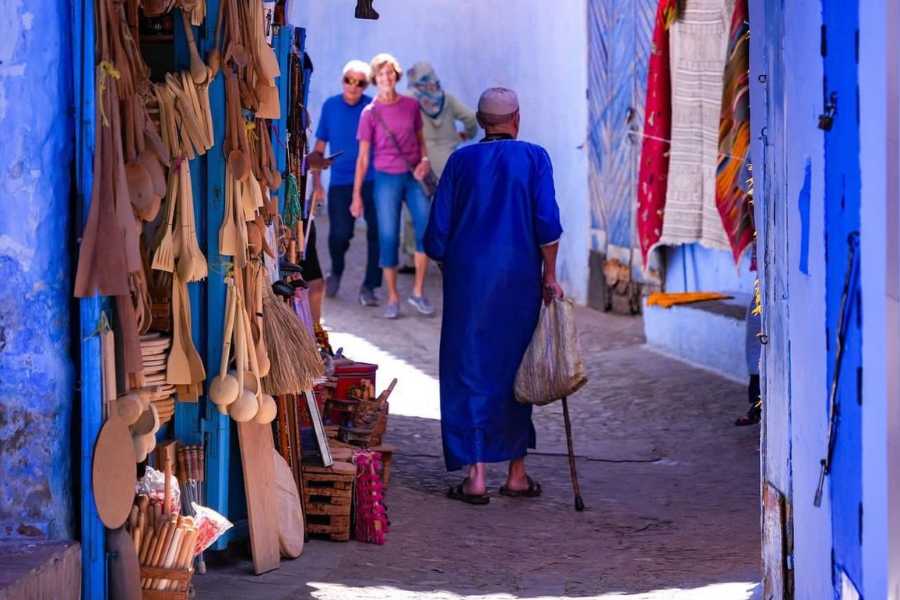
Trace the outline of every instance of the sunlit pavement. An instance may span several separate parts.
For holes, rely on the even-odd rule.
[[[397,322],[381,319],[381,308],[364,308],[355,303],[363,259],[363,236],[358,231],[339,296],[325,305],[332,345],[356,360],[378,363],[378,389],[399,378],[391,403],[388,441],[398,447],[387,503],[391,524],[386,546],[310,541],[300,559],[282,562],[280,569],[260,577],[253,576],[245,551],[212,562],[209,573],[193,578],[201,598],[278,600],[295,598],[408,600],[585,598],[638,600],[745,600],[759,596],[758,428],[736,428],[730,423],[746,409],[744,387],[654,353],[644,346],[640,319],[605,315],[589,309],[577,310],[580,338],[591,382],[570,400],[579,475],[587,510],[577,514],[573,509],[560,406],[535,409],[538,448],[528,459],[530,473],[543,484],[544,495],[535,501],[498,497],[504,466],[496,465],[488,475],[493,497],[489,506],[475,507],[448,500],[443,494],[461,475],[445,472],[441,453],[437,369],[440,318],[419,318],[408,305]],[[425,288],[439,310],[441,306],[439,273],[432,272]],[[412,279],[401,275],[401,292],[408,293]],[[325,251],[326,228],[320,223],[320,250]]]

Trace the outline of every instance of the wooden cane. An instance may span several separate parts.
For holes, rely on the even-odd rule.
[[[580,512],[584,510],[584,503],[580,491],[580,487],[577,475],[573,445],[570,419],[567,401],[565,397],[562,400],[568,455],[569,466],[575,501],[575,510]]]

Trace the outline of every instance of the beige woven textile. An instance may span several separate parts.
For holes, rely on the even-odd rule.
[[[676,245],[697,242],[707,247],[726,250],[730,248],[716,205],[716,175],[722,94],[730,19],[735,0],[690,0],[682,17],[670,27],[670,38],[672,93],[672,127],[669,174],[661,245]]]

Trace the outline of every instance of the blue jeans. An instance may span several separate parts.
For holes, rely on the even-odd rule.
[[[417,252],[424,252],[423,242],[430,211],[430,202],[411,173],[397,174],[384,173],[376,170],[374,195],[378,221],[380,256],[380,267],[385,268],[397,268],[399,260],[398,256],[401,206],[404,199],[414,224]]]
[[[328,195],[329,235],[328,243],[331,260],[331,273],[339,277],[343,274],[345,267],[345,255],[350,246],[350,242],[354,234],[355,220],[350,211],[353,185],[329,186]],[[373,197],[373,183],[368,181],[363,183],[362,192],[364,207],[364,216],[367,227],[367,262],[363,287],[374,289],[380,287],[382,282],[382,272],[378,265],[379,253],[379,237],[376,212]]]

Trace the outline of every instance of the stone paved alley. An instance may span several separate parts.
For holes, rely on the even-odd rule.
[[[560,406],[535,408],[538,448],[528,461],[531,473],[546,490],[539,500],[509,499],[496,495],[505,468],[497,464],[491,472],[492,500],[488,507],[475,507],[444,499],[445,490],[460,477],[446,472],[441,459],[437,377],[440,320],[414,317],[410,309],[399,322],[381,320],[381,309],[364,309],[355,303],[364,255],[364,236],[357,232],[349,262],[358,266],[345,274],[340,296],[325,307],[334,348],[342,346],[353,359],[379,363],[378,390],[396,376],[400,381],[392,398],[388,441],[398,447],[387,503],[392,524],[386,546],[310,541],[302,557],[265,576],[253,577],[247,557],[232,557],[194,580],[201,598],[279,600],[310,598],[325,600],[349,599],[562,598],[602,598],[700,600],[746,600],[759,594],[759,428],[735,428],[731,421],[746,409],[745,387],[654,352],[643,345],[641,320],[579,309],[577,314],[582,348],[591,382],[570,400],[582,493],[588,508],[583,514],[573,511]],[[427,292],[440,309],[440,278],[436,270],[429,275]],[[320,222],[319,245],[324,270],[328,267],[325,224]],[[411,278],[401,276],[401,293],[411,287]]]

